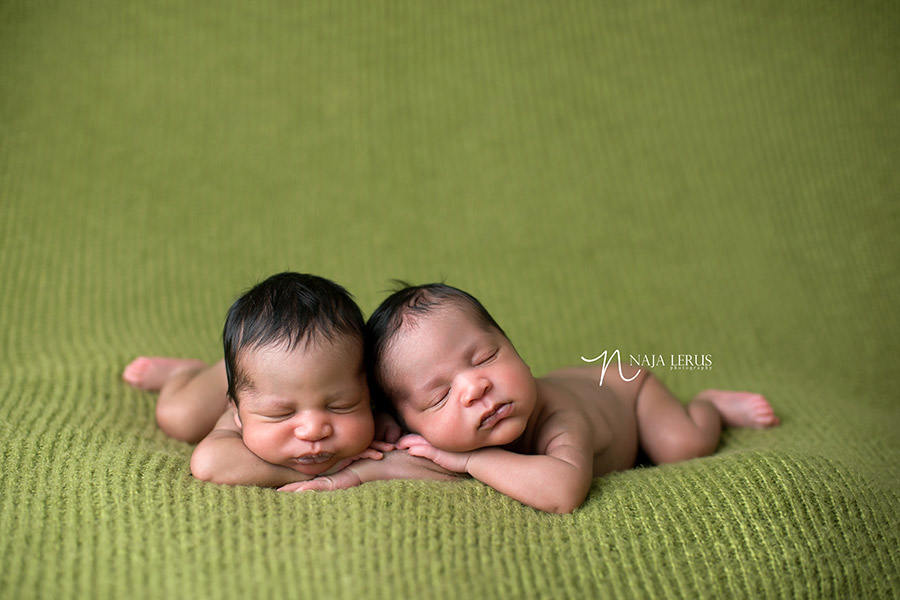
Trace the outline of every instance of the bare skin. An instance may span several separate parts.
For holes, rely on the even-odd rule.
[[[347,337],[331,342],[316,343],[292,350],[277,346],[244,351],[239,359],[248,379],[247,389],[241,391],[241,408],[227,397],[227,381],[223,359],[212,365],[192,359],[138,358],[126,367],[122,377],[137,388],[160,390],[156,410],[158,425],[171,437],[192,443],[199,442],[191,458],[191,471],[198,479],[233,485],[245,484],[275,487],[339,470],[361,458],[381,459],[383,450],[392,449],[392,445],[373,447],[374,427],[365,377],[361,369],[362,349],[358,338]]]
[[[282,487],[285,491],[306,490],[326,490],[350,487],[366,481],[401,478],[452,479],[457,477],[427,459],[410,456],[407,452],[393,449],[401,432],[395,421],[385,415],[377,415],[374,423],[376,440],[358,454],[340,461],[321,474],[311,474],[263,460],[246,446],[238,409],[227,397],[227,382],[223,359],[211,365],[201,360],[166,357],[137,357],[123,370],[123,378],[129,385],[142,390],[159,392],[156,411],[158,425],[168,436],[191,443],[198,443],[191,460],[191,471],[197,479],[232,485],[258,485],[266,487]],[[258,397],[249,397],[246,419],[254,420],[253,411],[265,406]],[[323,434],[299,428],[296,436],[318,438]],[[267,437],[273,437],[274,433],[264,430]],[[289,387],[289,382],[281,382],[281,387]],[[369,432],[364,439],[373,439]]]
[[[416,318],[414,326],[404,326],[396,335],[385,356],[385,376],[397,409],[411,430],[419,434],[403,437],[398,445],[416,456],[427,457],[450,471],[469,474],[509,496],[543,511],[570,513],[584,501],[593,477],[633,467],[640,446],[654,463],[668,463],[712,454],[718,445],[722,426],[764,428],[779,424],[768,402],[758,394],[706,389],[685,406],[648,371],[622,365],[621,375],[613,364],[604,375],[600,366],[576,367],[557,370],[535,379],[506,337],[494,328],[480,326],[467,311],[450,305]]]
[[[699,393],[687,405],[683,404],[648,370],[622,364],[621,373],[614,362],[604,375],[602,367],[594,366],[564,368],[549,373],[539,380],[567,391],[577,400],[592,427],[598,434],[594,468],[595,474],[622,469],[616,458],[635,455],[639,444],[655,464],[669,463],[710,454],[716,450],[723,426],[734,427],[767,428],[780,423],[768,401],[757,393],[709,389]],[[602,434],[604,429],[615,430],[621,440],[618,447],[614,442],[604,451],[602,441],[613,434]],[[626,469],[632,467],[635,459],[626,460]],[[546,393],[553,394],[552,390],[542,386]],[[597,385],[602,376],[603,386]]]
[[[193,359],[162,357],[145,357],[141,356],[134,359],[123,371],[123,379],[132,386],[144,390],[157,392],[176,375],[184,371],[201,369],[209,366],[206,362],[199,359]]]
[[[224,359],[210,365],[201,360],[165,357],[137,357],[123,370],[123,379],[131,386],[148,391],[159,392],[156,408],[157,423],[164,432],[171,437],[190,443],[197,443],[212,431],[218,420],[229,407]]]

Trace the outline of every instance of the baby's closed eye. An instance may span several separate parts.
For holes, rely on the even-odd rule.
[[[428,404],[427,409],[432,409],[437,408],[445,402],[450,395],[451,390],[452,389],[448,387],[443,389],[436,393],[432,401]]]
[[[488,363],[499,354],[499,347],[481,355],[477,355],[474,362],[475,366],[480,366],[484,365]]]
[[[333,404],[328,406],[328,411],[336,413],[347,413],[352,412],[357,409],[360,405],[362,401],[356,401],[354,402],[344,402]]]
[[[277,413],[259,414],[258,416],[268,422],[281,422],[289,419],[295,414],[292,412],[287,412],[285,413]]]

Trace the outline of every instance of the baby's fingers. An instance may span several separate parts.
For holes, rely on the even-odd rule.
[[[375,440],[370,444],[370,448],[382,452],[388,452],[394,450],[395,448],[394,444]]]
[[[412,446],[416,446],[429,445],[427,441],[421,436],[417,434],[409,434],[399,439],[397,443],[397,449],[407,449]]]
[[[376,433],[375,438],[390,443],[395,443],[400,438],[402,431],[400,427],[397,423],[390,415],[383,413],[378,413],[375,417]]]
[[[415,444],[406,448],[407,452],[412,456],[427,458],[431,460],[434,460],[436,456],[435,448],[429,445]]]
[[[349,488],[360,485],[362,482],[359,475],[352,468],[348,468],[328,476],[324,475],[311,480],[286,485],[279,488],[279,491],[301,492],[306,491],[329,491]]]
[[[298,491],[302,491],[303,487],[310,482],[306,481],[302,482],[296,482],[284,485],[278,488],[277,487],[277,491],[291,492]]]
[[[394,443],[402,436],[402,431],[400,427],[396,423],[392,423],[382,434],[382,439],[389,443]]]
[[[336,488],[334,482],[329,476],[323,476],[312,480],[292,483],[281,487],[276,491],[294,492],[311,491],[330,491]]]
[[[366,458],[370,459],[379,460],[383,458],[383,453],[380,451],[370,447],[365,450],[355,457],[354,460],[364,459]]]

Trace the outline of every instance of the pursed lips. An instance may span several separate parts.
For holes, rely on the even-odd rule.
[[[512,408],[512,402],[508,402],[497,405],[485,414],[483,416],[480,421],[479,429],[491,427],[504,418],[508,416]]]
[[[296,462],[303,465],[311,465],[324,463],[331,459],[334,455],[333,453],[321,452],[323,453],[309,454],[299,456],[295,458]]]

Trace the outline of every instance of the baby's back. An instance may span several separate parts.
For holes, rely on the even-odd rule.
[[[601,367],[575,367],[559,369],[547,374],[539,380],[547,385],[542,388],[552,390],[547,401],[581,412],[589,422],[594,435],[594,475],[599,476],[613,471],[624,470],[634,466],[638,448],[638,434],[635,407],[638,390],[647,372],[623,364],[621,375],[614,362],[601,377]]]

